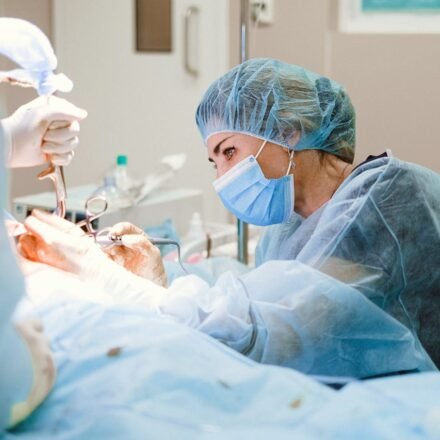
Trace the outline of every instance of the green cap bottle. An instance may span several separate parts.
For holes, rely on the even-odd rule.
[[[125,155],[118,155],[117,157],[117,161],[116,161],[118,166],[124,165],[125,167],[127,164],[127,156]]]

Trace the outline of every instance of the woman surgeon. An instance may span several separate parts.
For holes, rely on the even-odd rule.
[[[254,360],[294,368],[306,373],[348,376],[364,378],[382,374],[435,369],[440,365],[440,335],[436,330],[440,309],[440,175],[425,168],[399,160],[387,152],[354,166],[355,140],[355,112],[345,89],[330,79],[296,66],[270,59],[252,59],[232,69],[213,83],[202,98],[196,113],[196,121],[217,174],[214,186],[225,207],[240,219],[251,224],[267,226],[257,249],[257,267],[243,275],[223,273],[212,287],[195,275],[177,278],[167,289],[161,257],[139,228],[128,224],[117,224],[112,231],[127,240],[127,247],[108,251],[110,257],[126,255],[122,265],[132,271],[111,269],[111,259],[70,223],[37,211],[24,224],[30,233],[21,240],[21,251],[25,256],[78,274],[82,279],[99,283],[119,301],[127,301],[148,307],[210,335]]]

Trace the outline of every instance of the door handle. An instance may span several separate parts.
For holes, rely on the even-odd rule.
[[[190,46],[189,35],[191,22],[193,17],[197,16],[199,14],[199,10],[196,6],[191,6],[186,9],[184,19],[184,68],[187,73],[195,78],[197,78],[199,74],[198,70],[191,65],[190,60]]]

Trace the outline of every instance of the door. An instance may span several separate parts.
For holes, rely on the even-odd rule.
[[[172,52],[137,52],[135,34],[135,2],[124,0],[53,0],[54,38],[55,48],[59,61],[59,71],[64,72],[74,81],[74,89],[68,98],[88,110],[89,115],[82,125],[80,147],[73,163],[67,170],[67,181],[70,186],[99,181],[112,164],[117,154],[127,154],[129,170],[136,178],[156,170],[161,156],[184,151],[188,156],[187,163],[171,185],[182,187],[201,188],[204,193],[204,219],[226,220],[227,215],[212,188],[214,173],[207,161],[207,155],[195,124],[194,113],[204,91],[213,80],[228,69],[229,51],[229,19],[228,0],[173,0],[172,5]]]

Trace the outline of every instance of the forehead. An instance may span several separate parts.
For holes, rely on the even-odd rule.
[[[210,136],[207,141],[207,145],[208,149],[212,149],[217,145],[226,139],[232,136],[234,136],[235,132],[223,132],[219,133],[216,133]]]
[[[245,145],[252,145],[256,143],[261,143],[261,140],[257,138],[250,135],[240,133],[232,132],[222,132],[220,133],[216,133],[212,135],[208,138],[207,143],[208,151],[211,152],[221,143],[230,138],[231,141],[243,143],[241,144]]]

